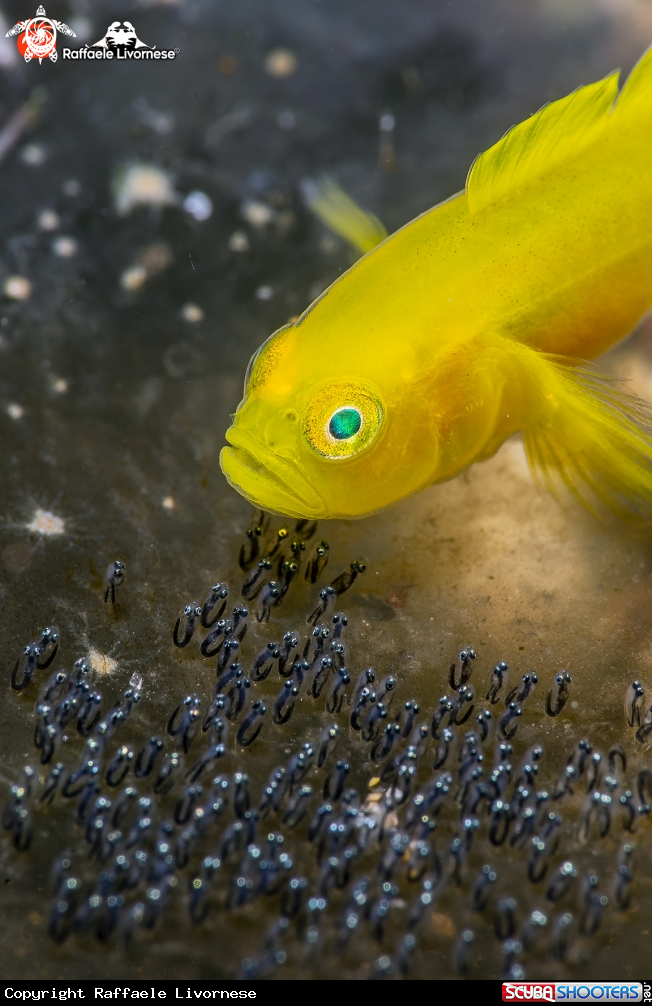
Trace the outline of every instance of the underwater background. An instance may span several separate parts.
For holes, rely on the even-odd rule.
[[[67,62],[25,64],[4,32],[33,10],[13,0],[0,6],[0,287],[0,640],[3,698],[0,708],[0,780],[4,810],[0,840],[0,973],[6,978],[476,978],[637,979],[648,951],[652,908],[646,701],[622,707],[632,681],[652,686],[650,531],[563,508],[534,489],[518,439],[467,475],[363,521],[323,523],[308,537],[300,571],[267,623],[254,597],[238,656],[246,675],[264,645],[296,630],[314,675],[315,644],[307,621],[322,588],[361,556],[366,567],[323,616],[346,610],[351,703],[328,712],[329,683],[315,699],[304,681],[287,723],[271,721],[284,680],[276,667],[245,698],[267,703],[263,730],[248,747],[236,738],[247,711],[230,723],[223,753],[197,778],[203,792],[188,795],[189,776],[216,733],[198,730],[168,793],[155,781],[165,758],[185,745],[169,716],[186,696],[199,696],[202,719],[215,695],[215,659],[201,657],[199,627],[186,647],[174,647],[171,630],[186,604],[202,604],[216,581],[230,584],[225,618],[241,600],[252,512],[222,478],[217,459],[250,355],[273,330],[300,312],[352,262],[351,252],[303,208],[300,182],[327,172],[392,230],[462,187],[473,157],[538,107],[620,66],[625,74],[652,40],[652,7],[644,0],[453,0],[322,0],[51,3],[45,11],[75,29],[78,44],[101,39],[112,20],[130,20],[145,44],[180,49],[174,63]],[[65,785],[88,742],[73,719],[56,730],[48,761],[34,707],[49,676],[84,658],[105,717],[129,688],[140,697],[109,741],[87,807]],[[652,332],[647,322],[600,365],[652,400]],[[357,678],[368,666],[396,680],[387,717],[353,730]],[[55,624],[61,640],[53,662],[20,690],[11,687],[11,672],[24,648]],[[432,727],[433,712],[466,674],[457,654],[469,646],[473,700]],[[502,721],[507,691],[534,671],[539,683],[512,720]],[[155,735],[166,745],[151,775],[134,776],[138,754]],[[261,808],[271,772],[287,769],[279,808]],[[311,584],[303,572],[321,539],[328,540],[328,564]],[[105,601],[105,572],[118,558],[127,568],[113,603]],[[386,726],[396,720],[400,734],[385,760],[370,757]],[[387,765],[410,746],[419,722],[428,727],[404,773]],[[496,663],[507,662],[510,677],[494,703],[485,699]],[[338,725],[338,745],[318,768],[324,729]],[[558,716],[554,680],[562,668],[573,678]],[[282,526],[298,542],[307,531],[275,519],[260,538],[267,543]],[[51,768],[60,762],[65,770],[52,801],[42,798]],[[129,879],[111,879],[117,853],[129,857]],[[34,768],[30,793],[10,789],[23,786],[25,765]],[[259,861],[277,863],[263,884]],[[325,343],[322,367],[338,371]],[[195,808],[209,807],[207,823],[198,826]],[[412,725],[405,702],[421,706]],[[291,760],[310,749],[301,772]]]

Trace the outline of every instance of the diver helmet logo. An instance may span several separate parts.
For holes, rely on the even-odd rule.
[[[74,32],[64,23],[46,17],[44,6],[39,5],[35,17],[18,23],[6,33],[6,37],[12,37],[17,36],[17,48],[27,63],[38,57],[40,64],[44,58],[49,58],[52,62],[56,61],[58,55],[56,49],[57,32],[70,36],[76,37]]]

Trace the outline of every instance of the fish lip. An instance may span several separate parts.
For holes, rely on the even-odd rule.
[[[255,471],[254,465],[263,469],[276,485],[280,492],[287,497],[289,502],[299,507],[303,512],[299,516],[316,516],[323,511],[324,505],[321,497],[311,485],[307,482],[294,463],[273,453],[266,448],[252,435],[232,425],[226,432],[226,440],[234,450],[224,449],[223,453],[228,452],[242,471],[250,470],[253,482],[255,478],[261,479],[261,473]],[[222,464],[227,480],[232,480]],[[247,458],[252,459],[255,465],[247,464]],[[246,495],[250,495],[250,491],[246,489]]]

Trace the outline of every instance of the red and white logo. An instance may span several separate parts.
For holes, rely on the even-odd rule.
[[[70,36],[75,37],[75,33],[64,23],[46,17],[44,6],[40,5],[37,10],[34,18],[20,22],[6,33],[6,37],[17,36],[17,48],[27,63],[36,58],[41,62],[45,58],[49,58],[52,62],[56,61],[58,55],[56,50],[57,32]]]
[[[641,982],[622,983],[618,982],[572,982],[556,983],[502,982],[502,1000],[508,1002],[572,1002],[577,1005],[578,1001],[590,1002],[622,1000],[637,1002],[643,999],[643,986]]]
[[[504,982],[502,986],[502,997],[503,1001],[526,1001],[526,1000],[538,1002],[544,1001],[555,1002],[556,1000],[554,983],[534,983],[520,982],[516,983]]]

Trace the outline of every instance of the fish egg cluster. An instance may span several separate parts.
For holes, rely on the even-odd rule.
[[[543,734],[523,738],[529,714],[538,706],[546,724],[559,722],[575,687],[567,669],[513,679],[507,662],[496,663],[487,682],[478,680],[475,650],[467,644],[440,675],[442,695],[427,709],[406,693],[399,659],[388,675],[360,663],[351,645],[350,619],[339,603],[367,568],[360,557],[323,585],[331,551],[313,521],[275,528],[257,511],[239,554],[244,580],[236,592],[218,579],[201,602],[186,603],[170,630],[169,645],[179,651],[197,651],[209,669],[197,691],[183,695],[153,736],[139,728],[148,683],[135,671],[124,693],[108,704],[96,684],[110,682],[104,654],[81,655],[67,671],[57,663],[64,646],[58,627],[50,626],[23,648],[11,671],[12,701],[34,701],[34,759],[11,788],[1,819],[16,856],[30,857],[34,838],[57,813],[69,826],[51,830],[51,889],[43,918],[56,944],[100,940],[122,952],[155,940],[171,923],[190,947],[201,930],[225,935],[232,920],[234,949],[212,965],[224,977],[429,979],[447,977],[541,979],[591,966],[610,918],[629,919],[635,909],[637,848],[647,830],[652,801],[652,774],[641,758],[652,728],[643,685],[635,680],[626,691],[623,742],[600,752],[588,737],[571,742],[561,758],[548,752]],[[304,621],[288,632],[277,632],[277,613],[289,591],[312,590],[317,592]],[[106,571],[102,598],[107,607],[119,606],[129,586],[126,563],[116,559]]]

